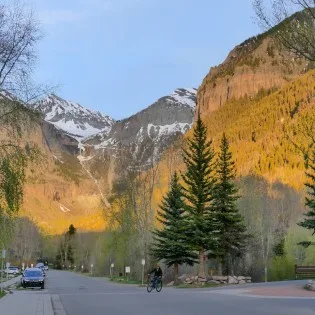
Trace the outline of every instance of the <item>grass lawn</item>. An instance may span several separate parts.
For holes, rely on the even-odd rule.
[[[4,297],[6,295],[5,291],[1,291],[0,289],[0,298]]]

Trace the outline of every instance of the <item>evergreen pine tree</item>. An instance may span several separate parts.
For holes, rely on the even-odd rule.
[[[215,199],[213,203],[219,224],[220,224],[220,256],[224,263],[228,273],[233,272],[230,268],[230,264],[232,257],[239,256],[244,248],[246,236],[246,228],[243,219],[236,206],[236,202],[239,197],[237,194],[238,190],[233,182],[235,178],[235,167],[229,147],[229,142],[224,133],[221,140],[220,151],[217,163],[217,177]]]
[[[212,141],[207,141],[207,131],[206,127],[202,121],[199,114],[193,132],[193,138],[188,140],[188,148],[183,151],[183,158],[187,169],[183,177],[185,183],[184,190],[184,194],[187,201],[187,210],[189,214],[190,227],[189,231],[190,235],[190,241],[193,246],[199,253],[199,262],[200,266],[199,275],[205,277],[205,255],[210,253],[214,254],[217,248],[216,225],[214,214],[212,210],[212,205],[215,183],[215,159],[215,155],[212,146]]]
[[[186,233],[187,227],[187,222],[185,212],[185,203],[183,199],[182,187],[179,183],[179,179],[177,173],[175,172],[172,178],[170,190],[164,198],[158,212],[158,219],[163,225],[162,230],[154,230],[154,243],[151,251],[155,259],[159,260],[163,259],[168,267],[174,266],[174,282],[176,285],[178,277],[178,266],[185,263],[192,266],[198,256],[192,251],[191,247],[187,241]]]
[[[186,232],[187,228],[187,224],[185,212],[185,203],[183,199],[183,194],[177,173],[175,172],[172,178],[170,190],[164,198],[158,212],[158,219],[163,225],[163,229],[154,231],[154,241],[152,249],[152,253],[155,259],[159,260],[163,259],[168,267],[174,266],[174,283],[176,284],[178,277],[178,266],[185,263],[192,266],[196,260],[197,256],[192,250],[191,247],[187,241]]]
[[[301,226],[312,231],[314,236],[315,232],[315,150],[314,148],[311,158],[309,158],[308,163],[308,170],[306,173],[306,175],[309,181],[305,183],[306,189],[307,187],[307,192],[308,196],[305,199],[305,204],[309,211],[304,214],[307,217],[302,221],[297,224]],[[311,245],[315,245],[315,243],[313,242],[307,241],[306,241],[298,243],[301,245],[307,247]]]

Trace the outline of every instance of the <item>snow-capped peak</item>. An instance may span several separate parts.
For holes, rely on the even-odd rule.
[[[182,105],[187,105],[194,109],[196,106],[196,100],[197,90],[193,88],[188,88],[186,89],[181,88],[177,89],[168,96],[168,99],[172,101],[173,102],[179,103]]]
[[[99,112],[88,109],[80,105],[80,104],[65,100],[53,94],[32,105],[33,108],[44,114],[44,120],[54,125],[59,129],[63,130],[71,136],[80,141],[92,135],[102,132],[107,133],[115,122],[112,118]]]

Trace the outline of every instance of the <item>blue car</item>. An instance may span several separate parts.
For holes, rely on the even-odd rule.
[[[43,275],[42,270],[38,268],[29,268],[24,271],[24,272],[21,279],[21,284],[23,288],[27,288],[27,287],[31,288],[38,287],[42,289],[44,289],[45,285],[45,279]]]

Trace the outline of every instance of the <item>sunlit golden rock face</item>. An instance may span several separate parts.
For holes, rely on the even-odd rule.
[[[305,73],[309,68],[307,61],[302,59],[296,59],[292,54],[277,46],[271,38],[264,35],[257,36],[259,37],[252,38],[237,46],[231,51],[225,61],[217,67],[213,67],[203,81],[198,91],[197,100],[198,107],[201,113],[208,113],[214,111],[225,104],[229,100],[242,98],[246,96],[251,97],[262,91],[272,90],[281,87],[301,74]]]

